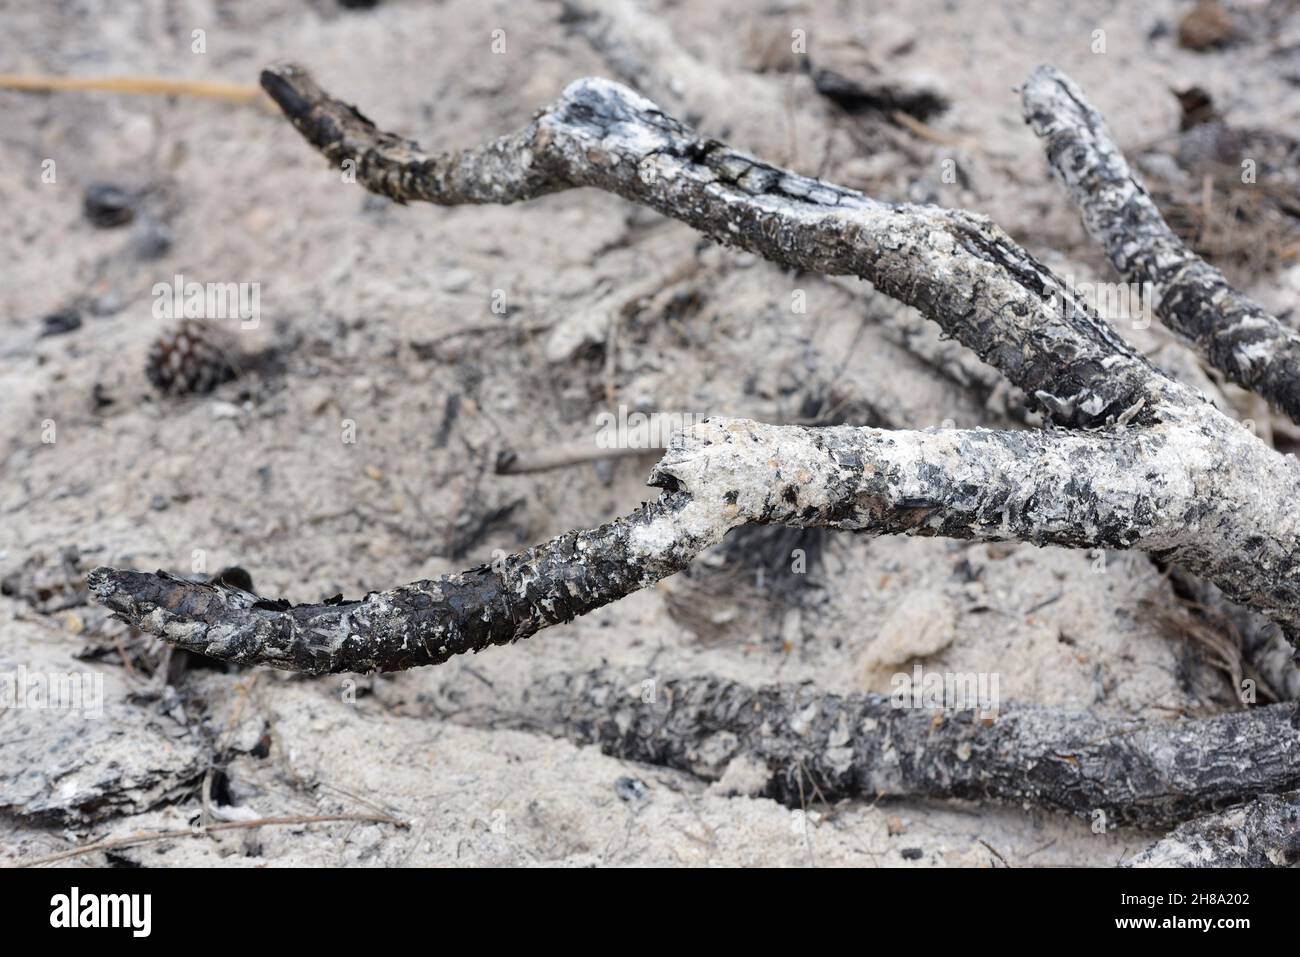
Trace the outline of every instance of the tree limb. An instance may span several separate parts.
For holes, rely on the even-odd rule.
[[[100,567],[88,573],[88,586],[99,600],[135,626],[193,652],[221,659],[312,674],[405,670],[524,638],[551,624],[567,621],[681,570],[699,551],[716,541],[716,517],[702,516],[700,507],[684,496],[669,496],[594,530],[571,532],[503,560],[497,566],[483,565],[433,581],[423,580],[348,602],[339,596],[319,604],[292,605],[284,600],[268,600],[230,586],[189,581],[160,572],[151,574]]]
[[[748,250],[785,265],[829,275],[856,275],[892,297],[915,307],[1000,370],[1059,424],[1084,427],[1106,425],[1127,416],[1151,419],[1159,405],[1191,402],[1190,392],[1160,375],[1046,268],[983,216],[933,207],[883,203],[862,194],[773,167],[695,133],[628,88],[595,77],[576,81],[528,127],[479,148],[431,155],[411,141],[379,130],[353,107],[326,95],[300,67],[284,64],[264,70],[262,83],[302,135],[334,163],[355,162],[358,183],[399,202],[418,200],[443,205],[516,202],[584,185],[609,191],[692,225],[710,238]]]
[[[676,572],[738,525],[752,523],[831,527],[873,534],[907,534],[1091,548],[1142,548],[1269,599],[1288,595],[1286,606],[1272,609],[1278,621],[1300,625],[1295,544],[1256,542],[1253,528],[1286,528],[1288,504],[1300,495],[1300,475],[1277,472],[1268,487],[1289,489],[1282,502],[1238,482],[1215,436],[1188,427],[1128,430],[1096,435],[1069,432],[960,430],[892,431],[845,427],[768,426],[743,420],[712,419],[678,434],[649,480],[668,494],[620,519],[590,531],[574,531],[488,566],[367,596],[359,601],[293,606],[229,588],[100,567],[87,577],[93,594],[132,623],[200,654],[312,673],[405,669],[530,636],[543,627],[571,619]],[[1238,428],[1239,445],[1257,441]]]
[[[162,576],[97,569],[89,581],[100,600],[143,629],[204,654],[310,672],[404,669],[529,636],[678,571],[732,528],[747,522],[845,528],[876,534],[920,534],[1083,547],[1140,548],[1185,566],[1279,623],[1290,638],[1300,633],[1300,521],[1290,504],[1300,498],[1300,470],[1191,391],[1154,370],[1043,266],[984,218],[936,208],[889,204],[775,168],[697,136],[635,93],[605,80],[579,80],[524,130],[475,149],[435,156],[375,126],[355,109],[328,96],[299,68],[287,65],[266,70],[262,83],[304,136],[335,162],[355,161],[358,182],[386,196],[445,204],[517,201],[580,185],[605,189],[679,218],[712,237],[800,268],[865,277],[898,300],[913,304],[999,369],[1061,425],[1110,428],[1102,433],[809,430],[718,419],[680,435],[650,480],[669,494],[599,529],[571,532],[498,564],[345,602],[298,606]]]

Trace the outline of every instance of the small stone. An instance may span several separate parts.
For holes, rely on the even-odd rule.
[[[125,300],[120,290],[112,289],[90,300],[87,307],[91,315],[95,317],[103,317],[117,314],[125,307]]]
[[[129,223],[135,216],[135,198],[130,192],[116,185],[107,183],[94,183],[87,188],[83,202],[83,211],[92,224],[100,228],[112,228]]]
[[[165,511],[169,506],[169,502],[166,497],[159,495],[154,495],[151,499],[150,504],[150,508],[155,511]]]
[[[263,206],[258,206],[251,210],[245,217],[245,226],[248,231],[257,235],[264,235],[275,223],[275,216],[269,209]]]
[[[69,333],[81,327],[82,321],[80,313],[77,309],[70,307],[46,315],[42,320],[42,329],[38,336],[42,338]]]
[[[137,258],[143,261],[153,261],[166,256],[171,250],[173,243],[173,236],[170,229],[164,224],[156,220],[147,219],[141,223],[133,242],[133,251]]]
[[[907,593],[901,598],[863,654],[862,667],[869,684],[872,672],[899,666],[912,659],[926,658],[946,648],[956,637],[956,611],[946,597],[923,588],[918,588]]]
[[[631,803],[638,803],[645,800],[648,796],[648,787],[642,780],[628,776],[617,778],[614,787],[616,795],[623,801]]]

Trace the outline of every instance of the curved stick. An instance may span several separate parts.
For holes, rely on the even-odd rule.
[[[1193,401],[1192,393],[1160,375],[1046,268],[986,218],[968,212],[875,201],[860,193],[776,168],[691,131],[631,89],[596,77],[576,81],[528,127],[481,147],[441,154],[427,154],[415,143],[379,129],[353,107],[327,95],[302,68],[286,63],[264,70],[262,84],[303,136],[337,165],[352,160],[359,184],[399,202],[417,200],[443,205],[516,202],[583,185],[612,192],[689,224],[719,242],[744,248],[778,263],[823,274],[860,276],[897,300],[912,305],[1005,374],[1058,424],[1085,427],[1154,418],[1159,406]]]
[[[284,600],[268,600],[227,585],[189,581],[160,572],[152,574],[101,567],[88,573],[88,587],[99,600],[135,626],[193,652],[220,659],[311,674],[405,670],[524,638],[549,625],[566,621],[629,594],[684,568],[697,553],[718,539],[699,536],[689,527],[694,511],[682,496],[670,496],[591,531],[571,532],[492,564],[432,580],[423,580],[348,602],[340,596],[318,604],[293,605]]]

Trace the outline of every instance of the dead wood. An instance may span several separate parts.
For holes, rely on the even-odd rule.
[[[992,715],[970,710],[937,710],[879,694],[831,694],[805,684],[754,688],[713,676],[673,678],[609,667],[588,671],[547,675],[516,691],[500,685],[444,687],[451,719],[466,724],[534,730],[597,747],[615,757],[679,769],[710,781],[744,780],[746,793],[762,795],[797,808],[820,798],[954,798],[1022,804],[1080,816],[1103,830],[1117,825],[1168,826],[1266,793],[1294,789],[1300,782],[1300,737],[1290,705],[1275,705],[1203,718],[1141,721],[1005,703]]]
[[[1144,185],[1128,164],[1102,118],[1068,77],[1051,67],[1039,67],[1023,87],[1024,116],[1042,140],[1050,163],[1081,209],[1085,226],[1126,282],[1152,284],[1155,310],[1165,325],[1193,343],[1202,356],[1234,382],[1268,399],[1300,423],[1300,334],[1232,287],[1220,272],[1191,251],[1167,225]]]
[[[650,480],[666,493],[630,515],[593,530],[571,532],[501,562],[350,601],[301,606],[157,575],[98,568],[89,581],[99,599],[140,627],[204,654],[310,672],[408,668],[529,636],[674,573],[739,524],[760,523],[1103,548],[1139,548],[1188,568],[1277,622],[1290,637],[1300,633],[1300,519],[1288,505],[1300,495],[1300,470],[1196,394],[1155,370],[1046,268],[985,218],[959,211],[890,203],[775,168],[692,132],[631,90],[605,80],[579,80],[523,130],[478,148],[437,155],[376,127],[353,107],[327,96],[301,68],[286,64],[264,72],[263,84],[301,133],[334,163],[354,162],[359,183],[400,202],[509,203],[584,185],[605,189],[689,223],[710,237],[801,269],[860,277],[925,314],[997,369],[1063,432],[813,430],[716,419],[679,434]]]
[[[94,595],[136,626],[203,655],[312,673],[406,669],[526,637],[676,573],[738,526],[757,524],[1146,551],[1211,583],[1219,595],[1264,615],[1293,641],[1300,633],[1300,470],[1191,389],[1154,369],[1048,269],[985,218],[961,211],[888,203],[763,163],[692,131],[625,86],[580,79],[527,127],[484,146],[437,155],[377,127],[352,107],[326,95],[302,69],[284,64],[265,71],[263,85],[298,130],[334,164],[354,163],[358,182],[399,202],[510,203],[582,186],[603,189],[688,223],[710,238],[804,271],[861,278],[927,317],[994,369],[1052,429],[1023,431],[809,428],[715,419],[679,433],[650,478],[661,497],[597,529],[571,532],[488,566],[363,597],[297,606],[228,586],[100,567],[88,577]],[[489,704],[490,719],[594,743],[620,757],[677,767],[723,783],[736,762],[759,772],[761,792],[789,803],[887,795],[1021,802],[1115,824],[1162,826],[1198,817],[1144,854],[1140,863],[1204,860],[1278,863],[1295,857],[1294,799],[1269,796],[1300,787],[1299,737],[1289,707],[1272,706],[1195,720],[1140,722],[1026,707],[1005,708],[996,717],[906,707],[872,695],[835,696],[804,687],[754,689],[709,677],[640,684],[633,675],[603,670],[544,677],[516,701]],[[1059,73],[1040,69],[1025,87],[1025,109],[1094,231],[1126,278],[1158,285],[1161,316],[1227,374],[1294,413],[1296,340],[1169,235],[1081,94]]]

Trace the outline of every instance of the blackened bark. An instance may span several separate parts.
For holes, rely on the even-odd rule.
[[[1081,209],[1088,232],[1104,248],[1113,266],[1127,282],[1153,284],[1156,312],[1167,327],[1194,343],[1200,353],[1234,382],[1267,398],[1300,423],[1300,335],[1229,285],[1224,276],[1189,249],[1167,226],[1145,187],[1127,163],[1100,114],[1088,103],[1079,87],[1061,72],[1043,65],[1029,78],[1022,91],[1025,118],[1043,140],[1049,161]]]
[[[201,654],[313,673],[406,669],[529,636],[545,626],[573,618],[678,571],[737,526],[754,523],[995,541],[1013,540],[1080,548],[1143,549],[1200,571],[1235,597],[1254,604],[1285,627],[1300,627],[1300,560],[1290,503],[1300,497],[1300,473],[1240,428],[1223,436],[1193,425],[1086,434],[1068,432],[959,430],[902,431],[844,427],[769,426],[742,420],[711,419],[677,435],[650,479],[667,493],[628,516],[590,531],[571,532],[491,566],[368,595],[359,601],[295,606],[231,589],[156,575],[97,568],[87,580],[97,598],[137,626]],[[1240,483],[1232,472],[1234,444],[1260,457],[1251,483]],[[1293,531],[1290,535],[1257,540],[1255,528]]]
[[[1300,470],[1189,390],[1156,372],[1045,268],[986,219],[958,211],[881,203],[849,190],[777,169],[694,133],[630,90],[604,80],[579,80],[525,129],[483,147],[435,156],[378,128],[353,108],[328,96],[299,67],[267,69],[262,82],[303,135],[336,163],[353,161],[361,184],[395,199],[442,203],[512,202],[575,186],[595,186],[662,211],[717,239],[803,269],[864,277],[898,300],[915,306],[1001,371],[1060,425],[1110,427],[1099,434],[774,429],[746,422],[713,422],[679,439],[652,479],[674,495],[598,530],[571,533],[507,561],[505,576],[480,570],[366,596],[361,602],[293,607],[102,568],[91,582],[101,599],[141,627],[206,654],[311,671],[407,668],[526,636],[671,574],[735,526],[749,522],[845,528],[876,534],[921,534],[1084,547],[1139,548],[1183,565],[1277,622],[1292,641],[1300,632],[1300,517],[1290,505],[1300,497]]]
[[[314,605],[264,599],[240,589],[185,580],[166,574],[95,568],[88,576],[89,587],[98,600],[135,626],[196,653],[235,662],[264,665],[309,674],[403,670],[445,661],[452,656],[512,642],[615,600],[682,569],[704,545],[679,526],[685,505],[681,497],[668,496],[616,521],[589,531],[571,532],[493,564],[432,580],[423,580],[351,601],[336,597]],[[648,528],[671,528],[679,530],[660,547],[642,547],[637,536]]]
[[[264,71],[262,83],[303,136],[337,165],[352,160],[362,186],[403,203],[414,199],[443,205],[514,202],[573,187],[590,186],[609,191],[692,225],[711,238],[786,265],[823,274],[860,276],[897,300],[912,305],[997,368],[1058,424],[1080,426],[1155,419],[1159,406],[1190,402],[1188,390],[1162,377],[1045,267],[984,216],[932,207],[878,202],[860,193],[780,169],[697,134],[630,89],[595,78],[576,81],[529,126],[483,147],[441,154],[425,153],[416,143],[378,129],[353,107],[326,95],[302,68],[283,64]]]

